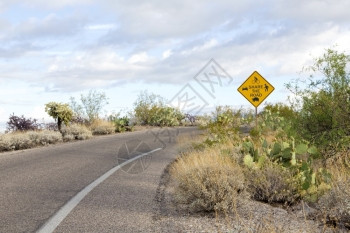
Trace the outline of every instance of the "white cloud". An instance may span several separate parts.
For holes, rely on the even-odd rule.
[[[172,50],[170,49],[167,50],[162,53],[162,58],[165,59],[171,56],[172,54]]]
[[[187,50],[180,52],[185,55],[189,55],[196,52],[200,52],[208,50],[213,48],[218,45],[218,41],[216,39],[212,39],[208,41],[201,45],[197,45],[192,48],[188,50]]]
[[[150,58],[146,52],[140,52],[142,53],[138,53],[131,56],[128,60],[129,63],[133,64],[144,63],[150,60]]]
[[[66,37],[71,36],[76,34],[83,29],[83,25],[87,23],[87,20],[82,17],[78,15],[73,15],[66,17],[62,17],[55,14],[50,14],[43,18],[32,17],[18,24],[14,24],[8,33],[5,39],[11,40],[15,39],[21,41],[31,40],[35,39],[39,39],[47,37],[58,40],[58,37]]]
[[[85,27],[85,29],[90,30],[110,30],[115,29],[118,27],[114,24],[92,24],[94,25],[89,25]]]

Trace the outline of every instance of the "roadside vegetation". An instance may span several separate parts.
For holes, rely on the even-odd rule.
[[[123,116],[119,113],[114,113],[109,115],[105,115],[104,108],[108,103],[108,99],[104,92],[99,92],[95,90],[91,90],[85,95],[81,95],[79,99],[70,98],[70,103],[50,102],[45,105],[45,110],[56,122],[47,124],[39,123],[38,119],[27,118],[23,116],[10,115],[7,125],[7,132],[4,134],[0,134],[0,152],[24,149],[51,144],[79,140],[85,140],[91,138],[95,135],[108,135],[116,133],[120,133],[134,130],[136,126],[149,127],[147,126],[166,127],[178,126],[186,124],[184,115],[177,109],[167,106],[165,99],[160,96],[146,92],[141,92],[134,104],[134,110]],[[192,118],[191,126],[195,122]]]
[[[349,56],[328,48],[322,57],[315,59],[315,64],[304,70],[312,74],[306,79],[300,79],[286,85],[294,94],[290,104],[267,104],[258,116],[258,125],[255,125],[253,114],[242,109],[236,110],[229,107],[218,107],[211,117],[201,123],[208,134],[203,142],[193,144],[192,149],[184,153],[173,164],[170,170],[174,184],[174,201],[191,212],[208,212],[223,213],[227,216],[233,215],[245,225],[239,209],[252,206],[251,216],[266,209],[254,208],[255,203],[265,203],[264,207],[285,209],[290,213],[297,213],[296,209],[301,209],[300,221],[304,223],[293,227],[302,232],[312,220],[316,227],[314,231],[342,232],[350,230],[350,91]],[[271,222],[263,229],[249,228],[254,232],[291,232],[287,222],[278,226]],[[249,133],[242,133],[242,125],[250,128]]]

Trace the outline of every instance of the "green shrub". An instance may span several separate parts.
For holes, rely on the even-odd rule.
[[[228,106],[218,106],[213,114],[211,119],[206,128],[208,129],[209,133],[209,138],[207,139],[207,143],[212,144],[218,143],[226,140],[235,136],[237,136],[241,122],[241,110],[235,110]]]
[[[349,69],[350,56],[336,51],[332,49],[327,49],[323,56],[316,58],[314,64],[307,69],[311,74],[309,79],[300,84],[302,81],[297,80],[293,83],[287,84],[287,88],[292,91],[295,97],[292,103],[299,112],[298,120],[296,126],[298,132],[306,139],[327,150],[336,150],[349,147],[350,143],[350,76]]]
[[[261,114],[263,114],[267,111],[268,111],[273,114],[276,114],[281,117],[288,120],[294,120],[297,116],[297,112],[293,110],[293,108],[283,103],[277,103],[273,104],[266,104]]]
[[[273,163],[277,166],[279,166],[289,172],[293,175],[293,180],[298,180],[297,186],[298,192],[303,199],[314,202],[330,188],[331,176],[327,169],[320,168],[316,169],[314,163],[319,156],[319,152],[316,147],[305,143],[296,143],[294,139],[284,138],[268,143],[265,138],[261,138],[261,141],[256,143],[248,139],[243,140],[241,148],[244,157],[243,161],[248,168],[253,169],[258,169],[263,167],[265,163]]]
[[[126,116],[122,117],[119,117],[119,115],[114,115],[116,116],[110,116],[109,119],[112,123],[114,123],[115,128],[115,132],[120,132],[131,131],[133,130],[133,126],[130,121],[130,118]]]
[[[92,133],[86,126],[77,124],[70,124],[72,125],[62,127],[61,133],[62,133],[64,142],[65,141],[78,140],[83,140],[88,139],[92,137]]]
[[[134,104],[134,113],[137,120],[139,124],[143,125],[160,126],[175,126],[179,125],[184,117],[182,113],[177,109],[170,107],[166,106],[166,102],[165,99],[158,95],[153,94],[149,94],[146,92],[142,92],[138,97]]]
[[[275,104],[267,104],[259,115],[259,127],[262,133],[272,131],[277,131],[285,135],[280,136],[286,136],[290,137],[301,138],[298,133],[296,129],[297,121],[299,121],[298,112],[294,111],[290,106],[280,103]]]

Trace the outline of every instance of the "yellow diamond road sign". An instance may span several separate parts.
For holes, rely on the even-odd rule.
[[[266,80],[256,71],[254,71],[248,78],[238,89],[238,90],[250,103],[256,107],[257,107],[274,91],[274,87]]]

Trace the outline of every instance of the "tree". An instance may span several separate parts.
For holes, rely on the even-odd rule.
[[[290,83],[285,86],[294,93],[294,106],[298,106],[299,118],[299,131],[309,140],[320,145],[328,145],[332,146],[347,143],[343,139],[350,139],[350,74],[348,68],[350,61],[350,56],[332,49],[327,49],[321,57],[315,59],[313,65],[304,70],[312,72],[310,76],[307,80],[296,80],[293,85]]]
[[[166,105],[166,100],[162,97],[158,95],[153,94],[149,94],[145,91],[140,93],[137,99],[134,104],[134,110],[135,116],[141,125],[164,126],[174,126],[179,125],[184,117],[182,113],[177,109],[170,107]]]
[[[85,97],[82,93],[80,97],[81,104],[77,103],[77,102],[74,97],[71,97],[70,100],[71,101],[70,105],[73,110],[76,117],[82,117],[89,120],[90,123],[99,118],[99,116],[103,109],[108,103],[108,98],[107,98],[105,93],[103,92],[98,92],[95,90],[90,90],[88,94]]]
[[[52,117],[57,121],[58,129],[61,133],[62,122],[63,123],[66,125],[68,125],[71,120],[73,116],[73,112],[69,106],[68,104],[59,103],[55,102],[50,102],[45,105],[45,111]]]

